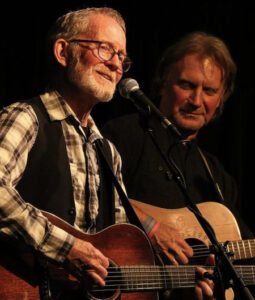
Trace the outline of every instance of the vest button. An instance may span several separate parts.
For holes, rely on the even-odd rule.
[[[69,215],[74,215],[75,213],[75,209],[74,208],[70,208],[68,211]]]

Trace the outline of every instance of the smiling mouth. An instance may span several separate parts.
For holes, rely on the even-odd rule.
[[[111,82],[113,82],[113,80],[112,76],[102,72],[98,71],[96,72],[103,77],[105,79]]]
[[[190,115],[197,116],[202,116],[205,114],[201,113],[191,112],[187,112],[185,113]]]
[[[203,116],[204,114],[204,112],[200,111],[201,112],[197,111],[183,110],[181,110],[181,113],[186,115],[199,116]]]

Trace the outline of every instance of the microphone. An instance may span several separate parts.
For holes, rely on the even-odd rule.
[[[170,122],[141,90],[136,80],[131,78],[126,78],[122,80],[121,80],[118,86],[118,88],[119,92],[122,97],[130,100],[136,105],[137,103],[140,104],[148,106],[153,113],[158,117],[161,122],[162,126],[166,128],[170,128],[180,137],[182,137],[181,133],[178,130],[175,125]]]

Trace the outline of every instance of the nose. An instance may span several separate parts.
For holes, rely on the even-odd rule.
[[[118,73],[122,73],[123,72],[122,69],[122,64],[117,53],[115,53],[113,57],[110,60],[106,61],[105,62],[105,63],[111,70],[116,71],[116,70],[120,72]]]
[[[193,90],[192,91],[192,92],[189,98],[189,102],[194,105],[194,106],[199,107],[202,105],[203,101],[203,96],[202,89],[198,88],[197,88]]]

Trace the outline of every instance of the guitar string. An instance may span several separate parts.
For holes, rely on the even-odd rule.
[[[107,287],[101,288],[95,286],[93,292],[101,292],[108,291],[108,292],[116,290],[118,288],[126,290],[130,289],[130,290],[134,289],[134,285],[136,290],[142,289],[163,288],[186,287],[191,287],[195,285],[195,280],[196,276],[192,267],[187,270],[190,271],[185,273],[180,276],[179,271],[174,271],[179,274],[171,274],[171,278],[167,279],[166,276],[170,277],[168,272],[164,269],[163,273],[159,273],[156,269],[157,276],[156,278],[151,274],[152,268],[148,269],[149,274],[143,277],[145,275],[141,275],[135,278],[137,280],[141,280],[144,282],[134,282],[134,278],[128,275],[123,279],[124,283],[116,283],[116,279],[114,280],[114,284],[111,284],[110,280],[106,280]],[[254,284],[254,275],[250,271],[254,269],[254,266],[236,266],[236,269],[238,269],[246,284]],[[141,269],[141,267],[125,267],[134,271],[134,269]],[[115,277],[119,280],[119,276]],[[130,279],[131,283],[127,281]],[[150,280],[154,280],[151,283]],[[160,278],[163,277],[164,279]],[[189,278],[186,277],[189,276]]]
[[[131,283],[122,284],[118,284],[112,285],[107,288],[103,288],[95,287],[91,290],[94,292],[105,292],[116,291],[117,289],[134,291],[141,289],[142,290],[149,290],[161,288],[166,289],[178,288],[185,287],[194,287],[196,283],[195,280],[185,281],[180,282],[179,280],[175,282],[170,281],[168,282],[157,282],[145,284],[143,283],[138,284],[136,283],[129,284]],[[254,284],[254,279],[246,279],[245,277],[245,282],[248,286]]]
[[[242,253],[243,254],[242,256],[248,257],[252,257],[255,250],[255,246],[250,245],[244,245],[243,241],[235,241],[237,242],[232,242],[226,246],[228,251],[235,251],[234,255],[239,254],[239,257]],[[210,252],[210,250],[204,245],[193,245],[192,247],[195,252],[193,258],[199,258],[205,256],[207,256]],[[242,245],[241,250],[240,248],[240,244]],[[247,255],[247,250],[250,253],[248,254]],[[235,247],[235,244],[239,244],[237,245]],[[235,248],[237,248],[236,251],[235,250]],[[250,242],[245,242],[248,243]]]
[[[253,249],[254,251],[255,245],[245,245],[241,242],[238,241],[237,243],[236,241],[234,245],[232,242],[227,245],[227,248],[231,248],[229,247],[236,248],[234,247],[239,248],[241,244],[241,248],[244,250],[251,249]],[[190,247],[195,248],[207,249],[208,251],[208,247],[204,245],[193,245]]]
[[[121,270],[116,270],[116,267],[112,267],[108,268],[108,275],[106,279],[112,278],[116,277],[117,278],[123,274],[128,276],[129,275],[133,276],[134,274],[132,273],[136,273],[141,276],[138,278],[142,278],[142,277],[145,273],[147,279],[149,274],[149,276],[154,276],[153,272],[154,273],[159,276],[163,275],[167,275],[171,277],[170,279],[175,276],[179,277],[182,276],[190,275],[195,274],[195,270],[197,266],[187,266],[183,267],[179,266],[178,267],[174,266],[167,266],[163,267],[157,266],[129,266],[123,267],[122,265]],[[254,277],[254,272],[255,266],[251,265],[235,265],[235,269],[242,274],[246,273]],[[214,270],[214,266],[201,266],[201,265],[198,267],[206,268],[212,270]],[[132,279],[131,276],[130,279]]]
[[[121,274],[125,272],[132,272],[139,271],[139,273],[138,274],[142,272],[144,273],[148,272],[149,273],[155,272],[156,273],[163,273],[163,274],[168,272],[175,275],[176,272],[179,275],[194,272],[197,267],[205,268],[210,270],[214,270],[214,266],[197,265],[195,266],[191,265],[187,266],[174,266],[170,265],[160,266],[149,266],[145,265],[143,266],[122,266],[121,265],[120,270],[115,267],[110,267],[106,270],[108,270],[108,274],[114,274],[118,273]],[[249,272],[255,270],[255,265],[234,265],[235,269],[240,272],[244,272],[242,271]]]

